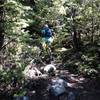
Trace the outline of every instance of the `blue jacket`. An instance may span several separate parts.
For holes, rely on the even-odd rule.
[[[46,27],[44,27],[42,31],[43,37],[52,37],[52,32],[50,28]]]

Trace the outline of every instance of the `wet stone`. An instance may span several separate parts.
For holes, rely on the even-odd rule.
[[[65,80],[58,78],[56,79],[52,79],[50,90],[50,93],[55,96],[58,96],[64,93],[66,93],[67,82]]]
[[[48,73],[55,72],[56,71],[56,67],[52,64],[49,64],[44,67],[44,72]]]

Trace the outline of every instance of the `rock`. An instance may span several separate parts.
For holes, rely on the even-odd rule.
[[[43,70],[44,70],[44,72],[48,73],[55,72],[56,71],[56,67],[52,64],[49,64],[45,66]]]
[[[36,68],[32,68],[27,70],[26,68],[23,72],[24,76],[28,78],[34,78],[34,77],[42,75],[42,73]]]
[[[32,60],[28,66],[27,66],[23,72],[24,76],[27,78],[32,78],[37,77],[43,74],[38,70]]]
[[[78,83],[68,83],[68,87],[71,88],[75,88],[73,89],[77,88],[76,89],[79,87]]]
[[[73,92],[69,92],[68,95],[68,100],[75,100],[75,94]]]
[[[24,76],[29,78],[33,78],[37,76],[37,77],[43,74],[35,67],[34,67],[30,69],[25,69],[23,72]]]
[[[57,96],[62,95],[60,94],[66,93],[67,82],[65,80],[58,78],[54,79],[53,79],[51,83],[50,92],[52,95]]]
[[[49,77],[48,76],[47,74],[42,74],[41,77],[45,79]]]
[[[23,100],[29,100],[29,97],[27,96],[23,96]]]
[[[68,100],[68,94],[64,94],[60,96],[59,95],[59,100]]]
[[[86,79],[82,77],[78,79],[81,81],[84,81]]]

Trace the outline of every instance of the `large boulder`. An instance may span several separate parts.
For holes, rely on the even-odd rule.
[[[57,99],[62,100],[76,100],[76,96],[75,95],[74,90],[70,89],[70,87],[68,85],[69,83],[63,79],[58,77],[56,78],[51,80],[51,86],[49,87],[49,91],[51,95],[51,99],[55,100],[52,98],[56,98],[54,99],[57,100],[55,99],[59,100]]]
[[[60,78],[55,78],[57,79],[52,79],[51,82],[50,90],[49,88],[51,94],[55,96],[58,96],[64,93],[66,93],[67,82],[64,80]]]
[[[33,62],[32,60],[28,66],[27,65],[24,71],[23,72],[23,73],[26,79],[27,78],[34,78],[42,75],[42,73],[41,73]]]

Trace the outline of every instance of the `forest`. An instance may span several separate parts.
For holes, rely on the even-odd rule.
[[[0,100],[100,100],[100,0],[0,0]]]

